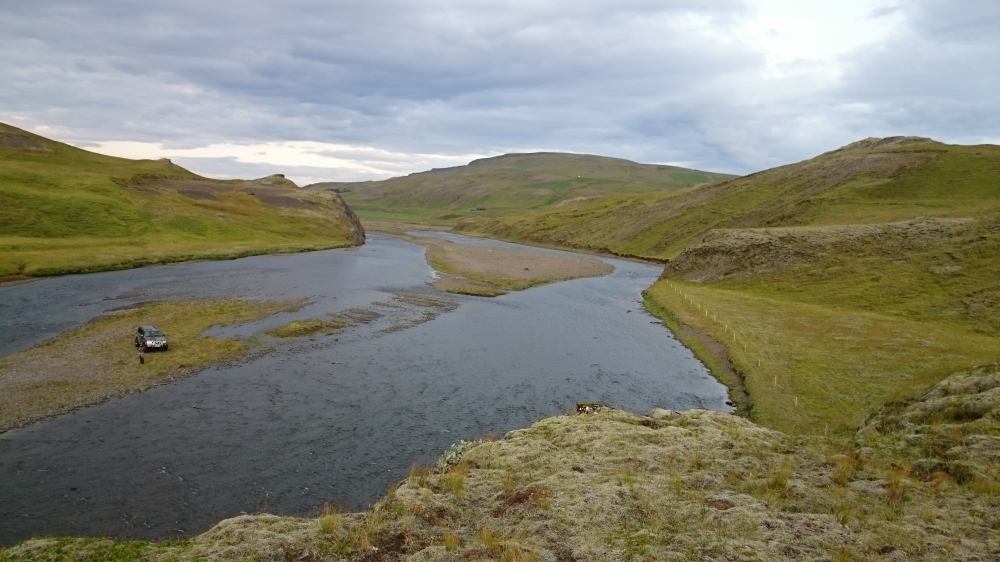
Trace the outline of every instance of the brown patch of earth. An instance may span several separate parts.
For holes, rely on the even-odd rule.
[[[492,297],[546,283],[585,277],[595,277],[609,274],[614,270],[613,266],[593,257],[564,255],[527,248],[520,250],[484,247],[421,236],[413,230],[439,230],[428,226],[389,221],[365,221],[365,228],[399,237],[423,246],[427,249],[427,261],[440,275],[432,284],[436,288],[449,293]]]

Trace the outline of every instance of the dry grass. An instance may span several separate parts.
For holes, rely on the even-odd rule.
[[[320,530],[324,534],[329,535],[340,534],[344,528],[344,518],[337,508],[329,504],[325,504],[317,520]]]
[[[0,429],[7,429],[113,396],[142,390],[159,382],[196,371],[210,364],[238,357],[247,350],[248,344],[242,341],[200,336],[210,326],[239,324],[300,307],[298,302],[223,300],[187,300],[152,303],[114,312],[39,346],[0,359]],[[145,364],[140,364],[133,343],[134,332],[138,324],[155,324],[166,333],[170,344],[170,351],[145,354]]]

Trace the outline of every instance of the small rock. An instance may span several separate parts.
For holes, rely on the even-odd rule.
[[[664,419],[671,419],[681,416],[678,412],[657,407],[652,409],[649,413],[649,417],[659,420]]]

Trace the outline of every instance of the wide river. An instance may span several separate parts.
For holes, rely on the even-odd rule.
[[[641,306],[641,291],[657,279],[659,267],[608,258],[613,274],[546,285],[492,299],[446,295],[427,286],[435,273],[426,265],[423,248],[402,240],[373,234],[361,248],[174,265],[47,279],[0,288],[0,356],[16,352],[84,323],[107,310],[149,300],[205,297],[309,299],[304,309],[215,333],[260,339],[270,350],[232,364],[205,369],[196,375],[0,434],[0,546],[39,534],[166,538],[200,533],[221,519],[246,512],[312,515],[326,502],[358,510],[376,500],[415,463],[430,464],[452,442],[525,427],[541,418],[571,411],[577,402],[594,400],[641,413],[653,407],[727,409],[725,388]],[[285,341],[261,337],[261,331],[294,318],[312,318],[360,307],[382,315],[372,323],[351,327],[336,335]],[[418,293],[449,301],[453,305],[430,307],[405,293]],[[502,247],[507,243],[472,239],[475,244]],[[122,345],[131,346],[131,334],[122,334]]]

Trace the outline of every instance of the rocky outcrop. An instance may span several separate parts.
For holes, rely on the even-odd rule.
[[[298,185],[291,180],[287,179],[284,174],[277,173],[279,174],[274,174],[253,180],[252,183],[263,185],[289,188],[298,189]]]
[[[877,254],[892,257],[941,245],[954,244],[954,238],[969,229],[973,222],[969,219],[919,218],[891,223],[825,226],[738,229],[718,229],[708,232],[701,242],[683,251],[666,266],[665,275],[696,281],[713,281],[734,277],[743,277],[780,272],[838,254],[854,256]]]
[[[338,210],[337,212],[341,215],[346,228],[346,235],[353,245],[359,246],[365,243],[366,234],[363,226],[358,216],[339,194],[331,192],[327,192],[325,196],[329,197],[332,202],[332,206]]]

